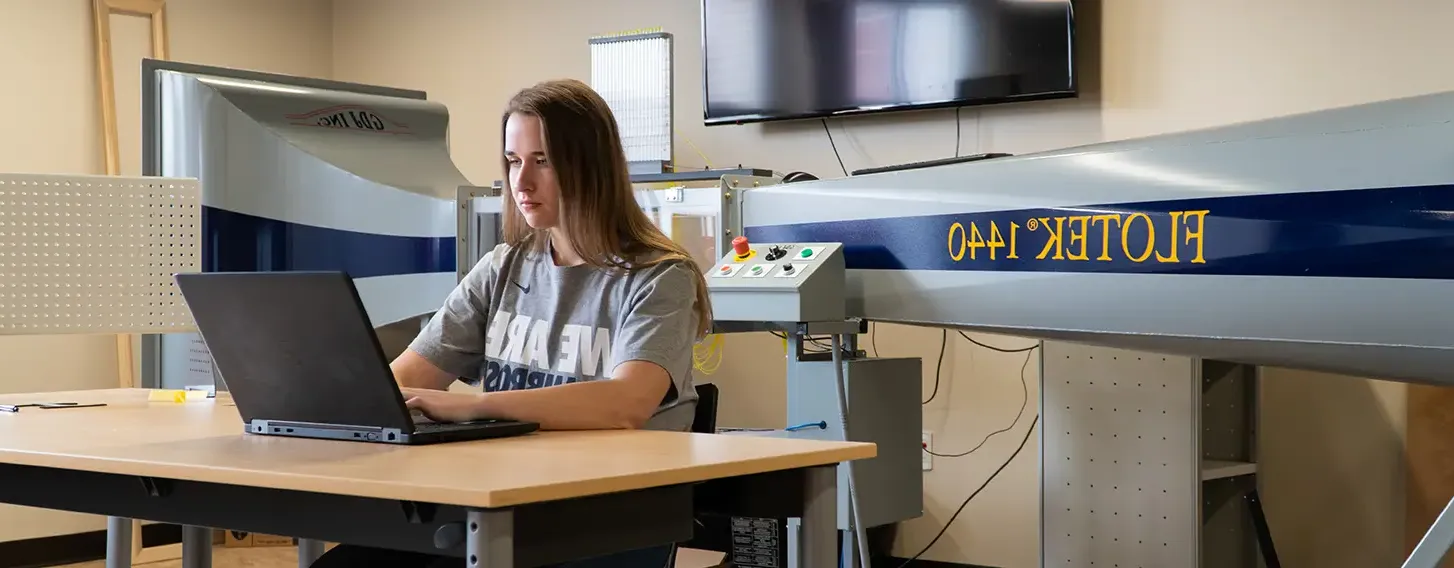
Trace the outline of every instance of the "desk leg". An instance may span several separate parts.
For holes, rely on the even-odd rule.
[[[213,547],[212,539],[213,535],[211,529],[207,527],[191,526],[182,526],[182,568],[211,568]]]
[[[298,568],[310,568],[313,562],[323,555],[324,551],[324,542],[312,539],[298,539],[297,551],[298,563]]]
[[[514,568],[513,541],[514,534],[513,519],[513,510],[469,510],[467,520],[466,545],[466,566],[470,568]]]
[[[1451,500],[1428,530],[1403,564],[1403,568],[1434,568],[1440,564],[1451,548],[1454,548],[1454,500]]]
[[[838,568],[838,498],[837,483],[838,469],[836,465],[810,468],[806,472],[805,505],[798,548],[799,558],[797,568]]]
[[[131,568],[132,550],[132,534],[133,524],[131,518],[108,517],[107,522],[106,557],[105,564],[106,568]]]

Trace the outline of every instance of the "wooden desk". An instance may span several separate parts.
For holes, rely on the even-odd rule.
[[[224,399],[181,403],[148,402],[145,389],[0,395],[0,405],[45,402],[105,402],[105,408],[26,409],[0,417],[0,502],[202,527],[214,527],[461,556],[478,560],[473,566],[535,565],[685,540],[691,537],[695,484],[731,479],[735,491],[774,490],[796,498],[803,520],[803,567],[836,566],[836,463],[876,456],[875,445],[644,431],[544,432],[520,437],[415,447],[245,435],[237,412]],[[184,563],[203,567],[211,555],[191,549]],[[123,559],[108,558],[108,567],[124,567]]]

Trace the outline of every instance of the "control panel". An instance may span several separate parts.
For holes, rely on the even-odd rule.
[[[845,293],[845,266],[841,243],[752,243],[740,236],[733,240],[733,249],[721,258],[707,273],[707,283],[713,304],[714,319],[721,321],[783,322],[808,322],[841,321],[846,318]]]

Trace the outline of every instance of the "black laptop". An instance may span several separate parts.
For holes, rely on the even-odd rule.
[[[415,445],[523,435],[538,430],[539,424],[505,420],[485,420],[463,423],[440,423],[411,415],[398,388],[351,277],[341,272],[213,272],[179,274],[174,277],[219,373],[249,432],[256,434]]]

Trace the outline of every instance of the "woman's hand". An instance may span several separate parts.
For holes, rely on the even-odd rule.
[[[431,420],[438,422],[467,422],[481,418],[480,402],[482,393],[453,392],[430,389],[424,389],[404,387],[400,389],[408,408],[418,410]]]

